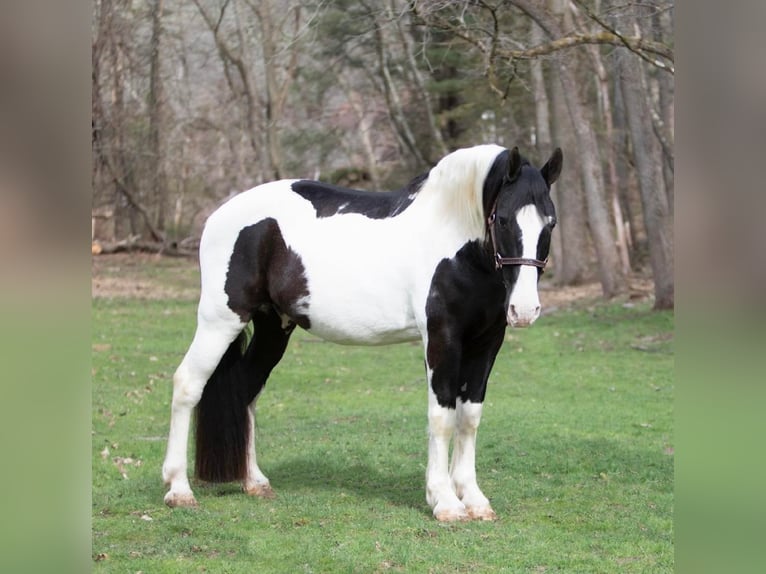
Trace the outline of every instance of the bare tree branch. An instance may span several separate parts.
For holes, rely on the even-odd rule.
[[[165,235],[153,225],[152,219],[148,211],[136,198],[130,190],[129,187],[117,173],[108,157],[107,159],[107,166],[112,176],[112,179],[117,189],[125,198],[128,202],[142,217],[147,229],[154,240],[163,243],[165,242]]]
[[[413,13],[434,28],[445,31],[463,40],[477,49],[486,57],[486,74],[489,79],[491,89],[504,99],[507,95],[508,87],[500,89],[494,61],[499,58],[512,62],[517,59],[533,59],[571,48],[586,45],[610,45],[624,47],[651,64],[674,75],[674,55],[672,50],[664,44],[637,36],[624,36],[587,9],[580,0],[576,0],[577,4],[585,9],[590,17],[605,29],[600,32],[574,32],[558,37],[546,32],[553,39],[545,43],[525,49],[511,49],[501,47],[499,41],[499,24],[495,7],[484,1],[480,0],[479,4],[487,11],[492,19],[492,31],[479,28],[470,28],[463,22],[458,24],[434,10],[419,10],[419,2],[413,2]],[[538,7],[525,2],[510,2],[534,19],[532,12],[538,12]]]
[[[503,52],[510,57],[522,59],[528,59],[550,54],[564,49],[587,44],[604,44],[626,47],[650,63],[673,74],[674,72],[673,66],[646,56],[646,52],[659,55],[672,61],[673,53],[663,44],[638,37],[627,37],[608,32],[598,33],[573,33],[545,44],[524,50],[509,50]]]
[[[669,73],[674,74],[673,60],[673,52],[666,45],[639,37],[626,37],[593,12],[580,0],[573,0],[590,18],[605,30],[600,36],[606,35],[612,41],[592,43],[605,43],[623,46],[650,64]],[[647,53],[658,55],[668,60],[669,64],[648,56]]]

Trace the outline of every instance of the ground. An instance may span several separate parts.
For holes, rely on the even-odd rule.
[[[92,257],[92,298],[131,298],[156,300],[163,299],[196,299],[199,293],[197,263],[195,259],[182,257],[167,257],[155,254],[137,253],[121,253],[106,255],[96,255]]]
[[[155,254],[139,253],[106,254],[92,256],[92,297],[97,298],[133,298],[153,300],[166,299],[196,299],[199,293],[197,261],[193,258],[183,257],[169,257]],[[586,305],[601,298],[601,287],[597,281],[573,286],[555,286],[544,277],[540,285],[540,296],[544,315],[563,307]],[[652,284],[650,279],[636,276],[631,278],[629,294],[624,296],[626,303],[646,300],[652,297]]]
[[[632,294],[604,303],[597,284],[563,289],[546,285],[554,273],[546,273],[540,291],[547,314],[534,328],[509,333],[495,363],[477,456],[481,484],[497,514],[497,521],[442,525],[434,521],[423,494],[427,444],[424,432],[422,350],[416,343],[372,348],[329,345],[298,331],[258,408],[259,461],[276,488],[276,497],[264,501],[242,496],[239,485],[195,483],[200,509],[169,509],[161,502],[165,490],[160,477],[172,392],[172,375],[192,334],[199,279],[195,259],[140,254],[95,256],[92,261],[92,554],[94,572],[252,572],[254,563],[260,572],[407,572],[413,574],[475,572],[598,572],[623,574],[673,571],[673,313],[650,311],[651,283],[636,280]]]

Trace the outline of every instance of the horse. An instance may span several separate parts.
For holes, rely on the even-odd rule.
[[[195,474],[207,483],[240,481],[246,494],[262,497],[275,496],[269,481],[257,464],[255,442],[255,405],[272,370],[281,359],[296,325],[326,341],[344,344],[379,345],[420,340],[424,348],[428,395],[428,458],[426,476],[426,499],[437,521],[492,520],[497,516],[478,485],[475,467],[476,440],[488,378],[508,326],[520,328],[533,324],[542,311],[536,286],[546,264],[556,215],[549,189],[560,175],[564,156],[558,147],[540,170],[514,149],[488,144],[455,150],[399,191],[375,192],[347,189],[311,180],[280,180],[263,184],[230,198],[207,219],[200,241],[199,258],[201,285],[194,339],[174,374],[169,437],[161,475],[169,489],[163,500],[170,507],[197,506],[187,473],[187,444],[193,409],[196,413]]]

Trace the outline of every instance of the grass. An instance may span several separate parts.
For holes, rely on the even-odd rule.
[[[544,316],[532,329],[509,332],[491,376],[477,454],[478,480],[500,518],[496,522],[441,525],[432,519],[423,494],[426,456],[426,390],[420,344],[373,348],[333,346],[297,332],[259,402],[259,462],[278,495],[274,500],[249,499],[236,484],[194,485],[200,508],[170,510],[163,505],[164,488],[160,476],[168,423],[172,374],[190,340],[194,326],[194,300],[94,299],[92,311],[93,414],[92,552],[95,572],[273,572],[277,573],[460,572],[671,572],[673,568],[673,315],[649,311],[646,305],[599,304]]]

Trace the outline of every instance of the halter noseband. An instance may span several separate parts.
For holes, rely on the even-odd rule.
[[[548,260],[542,260],[529,258],[515,257],[503,257],[498,250],[496,241],[494,225],[496,218],[497,199],[496,199],[489,216],[487,222],[491,240],[496,270],[500,270],[505,266],[524,265],[537,267],[543,272]]]

